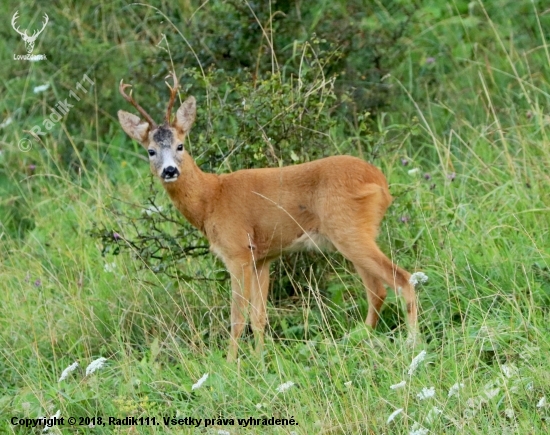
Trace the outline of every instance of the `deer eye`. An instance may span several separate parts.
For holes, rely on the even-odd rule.
[[[178,152],[179,151],[183,151],[183,144],[179,144],[177,147]]]
[[[156,151],[152,149],[149,149],[148,152],[149,156],[153,157],[154,156],[156,155]]]

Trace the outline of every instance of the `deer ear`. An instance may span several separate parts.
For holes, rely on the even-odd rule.
[[[119,121],[123,129],[130,137],[134,139],[140,143],[144,146],[146,146],[146,140],[148,136],[150,125],[146,122],[143,121],[137,116],[122,110],[118,110],[118,115]]]
[[[176,116],[175,123],[175,127],[179,134],[187,133],[189,131],[195,120],[196,114],[196,102],[195,98],[191,96],[185,100],[177,111]]]

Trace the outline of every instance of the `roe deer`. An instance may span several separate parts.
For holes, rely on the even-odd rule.
[[[227,360],[235,360],[238,352],[238,340],[243,331],[249,311],[257,352],[262,352],[266,322],[266,304],[269,287],[269,264],[285,251],[328,247],[335,248],[354,265],[365,285],[369,305],[366,324],[374,328],[386,295],[385,283],[404,298],[410,331],[413,338],[417,328],[417,310],[413,283],[409,282],[411,275],[388,259],[375,242],[381,221],[392,199],[386,178],[379,169],[361,159],[349,156],[335,156],[289,167],[240,170],[232,173],[219,175],[202,172],[182,144],[196,117],[196,100],[191,96],[181,104],[172,123],[170,114],[177,94],[177,76],[172,72],[174,86],[167,85],[171,94],[163,125],[157,125],[139,104],[124,89],[129,86],[121,80],[119,90],[123,97],[135,107],[143,118],[121,110],[117,114],[123,130],[147,149],[153,174],[158,176],[174,204],[190,223],[201,231],[209,241],[211,251],[223,261],[231,276],[232,297],[231,312],[231,335]]]

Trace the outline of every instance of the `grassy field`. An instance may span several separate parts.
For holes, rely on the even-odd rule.
[[[9,1],[0,6],[4,23],[0,45],[0,251],[0,434],[42,433],[42,426],[32,429],[13,423],[58,414],[66,420],[47,433],[114,434],[542,434],[550,432],[550,13],[544,1],[410,2],[278,2],[266,10],[245,1],[131,4],[120,1],[88,5],[64,0],[32,4]],[[346,152],[370,160],[387,174],[395,200],[381,227],[380,246],[394,261],[410,271],[423,271],[430,279],[418,289],[421,344],[407,345],[405,321],[399,300],[391,293],[375,331],[363,327],[367,304],[362,283],[342,257],[307,254],[286,259],[273,270],[274,290],[268,306],[270,325],[263,358],[254,356],[251,333],[246,334],[238,363],[226,363],[231,287],[222,265],[210,255],[185,255],[207,242],[175,213],[158,182],[152,182],[144,150],[125,136],[116,120],[117,109],[132,110],[116,91],[121,78],[136,85],[135,96],[159,120],[167,98],[163,77],[174,67],[182,81],[181,97],[198,96],[198,120],[186,145],[204,170],[221,173],[244,167],[289,164]],[[26,54],[24,42],[8,23],[17,9],[20,28],[39,29],[44,12],[50,19],[33,52],[47,55],[47,61],[14,61],[14,54]],[[72,106],[47,128],[52,109],[65,100]],[[136,417],[118,426],[108,418]],[[95,372],[86,368],[101,357]],[[28,133],[39,125],[45,135]]]

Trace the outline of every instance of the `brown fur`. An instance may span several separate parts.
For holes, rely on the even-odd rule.
[[[144,126],[131,114],[119,110],[119,119],[124,130],[148,149],[157,150],[157,159],[151,157],[151,168],[160,178],[173,203],[191,224],[203,232],[210,242],[211,249],[225,264],[231,276],[232,294],[231,319],[231,336],[228,359],[236,359],[239,341],[249,312],[258,352],[262,351],[266,321],[266,303],[269,287],[269,264],[285,251],[326,246],[333,246],[354,264],[366,287],[369,307],[366,323],[374,328],[379,318],[379,312],[386,296],[385,283],[402,295],[406,303],[409,327],[414,335],[417,327],[417,313],[414,288],[409,282],[410,274],[391,262],[380,250],[375,242],[381,221],[391,200],[386,179],[380,170],[365,161],[349,156],[335,156],[289,167],[243,170],[228,174],[216,175],[202,172],[185,149],[177,152],[177,146],[182,143],[195,118],[195,100],[191,97],[183,103],[178,111],[173,126],[160,126],[173,130],[171,165],[175,162],[179,174],[174,181],[166,182],[161,174],[163,163],[161,146],[153,140],[156,129],[143,133]]]

